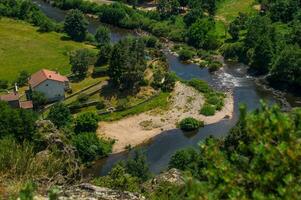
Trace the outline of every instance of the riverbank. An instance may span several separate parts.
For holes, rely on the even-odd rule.
[[[124,151],[127,146],[134,147],[147,142],[164,131],[175,129],[178,122],[182,119],[188,117],[193,117],[199,120],[204,121],[205,125],[212,124],[220,121],[225,118],[232,119],[234,105],[232,94],[228,93],[225,100],[225,104],[222,110],[218,112],[213,116],[208,116],[200,115],[199,111],[204,103],[204,99],[203,95],[191,87],[177,81],[175,88],[170,97],[170,107],[166,110],[161,110],[157,109],[144,113],[125,118],[121,120],[112,122],[100,122],[97,132],[99,136],[115,139],[116,141],[113,147],[113,153],[118,153]]]

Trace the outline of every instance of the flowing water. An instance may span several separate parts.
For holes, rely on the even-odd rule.
[[[185,133],[177,129],[164,132],[152,139],[150,143],[141,146],[141,148],[146,154],[150,169],[154,173],[158,173],[167,167],[169,159],[177,150],[188,147],[196,147],[201,140],[211,135],[218,137],[224,137],[237,121],[239,116],[239,105],[243,103],[247,106],[249,110],[253,110],[259,107],[261,98],[270,104],[280,102],[279,96],[282,103],[288,104],[283,97],[274,91],[263,87],[255,83],[254,78],[247,75],[247,67],[242,64],[236,64],[226,63],[223,69],[214,74],[209,73],[206,68],[201,68],[194,64],[184,64],[179,61],[177,57],[168,51],[166,51],[167,58],[171,71],[174,71],[180,78],[188,80],[195,77],[206,81],[214,87],[233,92],[234,101],[234,114],[232,119],[225,119],[217,123],[205,126],[197,132],[191,133]],[[93,166],[88,172],[94,175],[103,175],[107,173],[116,162],[127,159],[133,152],[125,152],[111,155],[107,158],[97,162]],[[40,0],[33,0],[47,16],[59,22],[64,20],[66,12],[51,6],[51,5]],[[132,32],[110,26],[111,32],[111,40],[115,42],[132,33]],[[90,33],[95,33],[96,29],[101,23],[95,19],[89,19],[89,24],[88,29]],[[301,99],[288,94],[285,94],[291,105],[296,106],[301,106]]]

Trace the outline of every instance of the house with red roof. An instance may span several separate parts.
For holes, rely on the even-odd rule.
[[[31,75],[29,79],[29,85],[31,90],[43,93],[48,101],[49,102],[57,101],[62,100],[65,98],[65,91],[71,88],[69,86],[69,81],[67,77],[59,74],[58,72],[52,71],[45,69],[43,69]]]

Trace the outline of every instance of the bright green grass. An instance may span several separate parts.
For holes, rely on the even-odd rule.
[[[13,20],[14,19],[0,18],[0,79],[11,81],[15,80],[22,69],[32,73],[42,68],[55,69],[64,74],[70,73],[69,57],[68,53],[73,50],[81,48],[93,48],[92,46],[72,41],[65,41],[60,38],[64,35],[55,32],[47,33],[39,33],[36,28],[25,22]]]
[[[219,21],[220,20],[228,22],[232,21],[237,16],[239,12],[247,13],[254,12],[253,3],[254,5],[254,0],[223,0],[219,3],[216,15]]]
[[[170,95],[169,93],[163,93],[163,92],[159,94],[159,95],[148,101],[132,108],[122,111],[118,111],[113,113],[100,115],[100,120],[105,121],[112,121],[119,120],[125,117],[138,114],[151,110],[156,109],[158,108],[163,109],[167,108],[169,104],[169,100],[168,99]]]
[[[226,38],[225,30],[227,29],[228,24],[232,21],[238,16],[239,12],[246,13],[248,14],[256,11],[253,7],[255,0],[221,0],[221,2],[219,3],[215,18],[216,20],[216,30],[217,34],[222,40]]]

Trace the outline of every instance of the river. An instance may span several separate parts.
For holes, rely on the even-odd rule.
[[[194,64],[184,64],[179,61],[178,58],[168,51],[166,51],[167,60],[169,64],[170,70],[175,72],[181,78],[188,80],[192,78],[198,78],[206,81],[215,87],[232,91],[234,98],[234,114],[232,119],[225,119],[217,123],[206,126],[195,133],[186,134],[177,129],[164,132],[156,137],[149,143],[141,146],[147,157],[151,172],[155,173],[159,173],[167,167],[170,158],[177,150],[188,147],[197,147],[198,143],[205,138],[211,135],[218,137],[224,137],[235,124],[239,116],[239,105],[243,103],[247,106],[249,110],[253,110],[259,107],[260,103],[260,99],[264,100],[270,104],[272,104],[279,101],[279,95],[281,98],[281,94],[275,95],[274,91],[265,89],[265,88],[259,85],[255,84],[254,78],[247,75],[247,66],[240,64],[234,64],[226,63],[222,70],[214,74],[209,73],[206,68],[201,68]],[[96,162],[88,172],[94,175],[103,175],[107,173],[116,162],[126,159],[133,153],[131,152],[126,152],[124,153],[114,154],[103,160]],[[59,22],[64,20],[66,12],[51,6],[51,5],[40,0],[33,0],[47,16]],[[111,39],[113,43],[128,35],[132,32],[127,30],[111,27],[110,27],[111,31]],[[95,19],[89,19],[88,31],[91,33],[95,33],[96,29],[101,23]],[[294,106],[301,106],[301,99],[288,94],[285,95],[290,102],[289,103]]]

